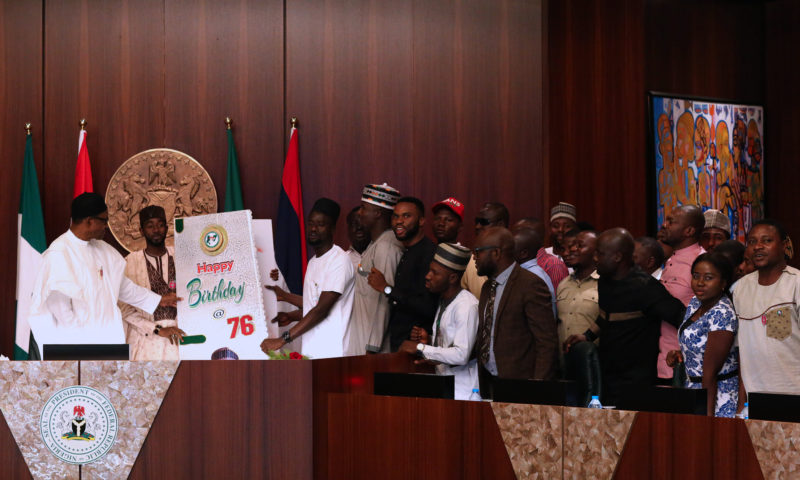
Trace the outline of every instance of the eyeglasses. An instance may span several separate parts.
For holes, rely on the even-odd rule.
[[[481,217],[476,217],[475,220],[475,224],[479,224],[483,226],[488,226],[491,222],[489,219]]]
[[[109,220],[109,218],[100,217],[96,216],[89,217],[100,221],[104,223],[104,224],[108,224]]]
[[[484,246],[480,247],[477,247],[472,250],[473,254],[477,256],[480,252],[488,250],[497,249],[501,248],[498,246]]]

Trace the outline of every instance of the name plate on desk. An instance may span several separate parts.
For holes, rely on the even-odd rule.
[[[184,299],[178,303],[178,320],[180,328],[190,336],[204,336],[206,341],[182,345],[180,349],[181,359],[197,360],[217,358],[236,359],[266,359],[260,348],[261,341],[268,336],[262,297],[262,287],[253,239],[251,210],[239,211],[175,219],[175,264],[178,296]]]

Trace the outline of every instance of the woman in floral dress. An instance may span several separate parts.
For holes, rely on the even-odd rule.
[[[718,253],[701,254],[692,265],[692,289],[695,294],[687,308],[683,322],[678,332],[681,350],[670,352],[667,361],[673,366],[683,357],[687,375],[686,388],[706,388],[708,392],[707,412],[710,416],[733,417],[736,412],[738,396],[738,350],[733,344],[738,325],[738,320],[731,301],[727,293],[733,276],[733,267],[727,258]]]

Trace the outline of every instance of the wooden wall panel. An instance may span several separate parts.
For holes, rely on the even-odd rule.
[[[357,204],[363,184],[386,181],[404,194],[420,197],[428,206],[452,194],[467,204],[470,219],[485,200],[501,200],[516,212],[541,209],[542,161],[540,149],[542,136],[542,31],[540,2],[459,0],[452,2],[394,2],[362,0],[358,1],[287,2],[286,115],[300,118],[300,150],[306,211],[318,196],[328,196],[340,202],[344,211]],[[519,170],[533,172],[520,182]],[[472,238],[470,220],[463,238]],[[336,239],[346,244],[342,228]]]
[[[309,210],[316,198],[326,196],[339,202],[344,214],[359,203],[363,184],[385,182],[406,194],[415,194],[413,177],[415,167],[430,157],[415,158],[412,141],[413,87],[412,37],[413,3],[381,0],[299,0],[286,3],[286,120],[295,115],[299,120],[299,147],[305,210]],[[343,220],[337,236],[341,244],[347,245]]]
[[[762,102],[764,97],[764,2],[731,1],[647,0],[645,4],[646,86],[649,90],[737,100],[745,102]]]
[[[776,1],[766,3],[766,53],[765,58],[766,70],[765,145],[767,214],[780,220],[796,244],[800,239],[800,217],[797,213],[797,203],[792,195],[796,190],[797,180],[800,176],[800,166],[796,136],[800,128],[800,120],[796,114],[800,109],[800,92],[797,87],[800,83],[800,65],[789,59],[793,56],[786,52],[795,52],[800,44],[800,31],[797,27],[800,21],[800,4],[792,1]],[[795,267],[800,266],[800,256],[796,255],[792,263]]]
[[[45,3],[45,118],[46,126],[45,159],[45,181],[47,189],[44,211],[48,241],[52,241],[68,228],[78,141],[79,119],[87,118],[87,144],[92,167],[94,191],[104,195],[109,180],[118,167],[133,154],[162,144],[164,127],[163,103],[164,89],[163,4],[161,0],[67,0]],[[106,238],[113,241],[110,232]]]
[[[328,400],[327,424],[328,432],[328,476],[316,478],[357,479],[379,478],[398,479],[436,479],[447,478],[470,479],[511,479],[516,478],[501,435],[490,406],[481,402],[452,401],[436,399],[330,394]]]
[[[217,190],[220,210],[224,207],[227,158],[228,147],[224,119],[229,115],[234,121],[234,135],[239,162],[245,208],[253,210],[254,218],[272,218],[276,215],[283,159],[284,139],[289,127],[283,121],[283,1],[233,0],[215,1],[165,0],[165,59],[163,114],[165,119],[163,146],[183,151],[197,159],[210,174]]]
[[[0,186],[0,228],[8,234],[6,248],[0,249],[0,263],[7,268],[0,282],[0,332],[0,353],[11,357],[13,353],[15,314],[18,215],[20,196],[20,187],[25,145],[25,135],[24,124],[30,122],[33,126],[34,157],[40,181],[40,191],[42,186],[44,131],[42,117],[42,5],[37,2],[7,2],[0,2],[0,145],[3,149],[4,169]]]
[[[405,353],[399,353],[323,359],[313,361],[312,381],[313,393],[313,424],[314,476],[321,479],[337,478],[329,473],[328,402],[330,393],[343,393],[363,395],[371,395],[374,390],[374,372],[433,373],[431,366],[413,364],[413,357]]]
[[[311,362],[275,361],[239,361],[235,362],[183,361],[179,367],[128,478],[135,479],[170,478],[249,479],[308,479],[312,478]]]
[[[716,478],[757,480],[763,477],[745,422],[734,419],[716,419],[712,417],[691,415],[674,415],[661,413],[639,412],[634,422],[615,472],[614,479],[679,478],[685,480],[701,480]]]
[[[485,201],[500,201],[506,204],[515,218],[540,214],[543,207],[542,110],[543,94],[543,61],[542,6],[540,1],[527,2],[513,1],[486,2],[477,0],[446,2],[431,2],[423,0],[414,3],[414,127],[415,191],[419,192],[431,203],[452,195],[465,203],[467,219],[462,237],[470,240],[473,236],[471,220]]]
[[[579,219],[589,221],[599,229],[625,225],[636,235],[644,232],[646,222],[645,189],[644,98],[644,6],[642,1],[628,0],[598,1],[579,1],[565,0],[548,4],[549,144],[549,201],[541,215],[549,217],[549,208],[561,200],[576,204]]]

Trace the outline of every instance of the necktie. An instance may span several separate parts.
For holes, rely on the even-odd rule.
[[[484,311],[485,313],[481,331],[480,362],[485,365],[489,359],[491,336],[494,320],[494,306],[497,286],[497,282],[491,279],[489,297]]]

